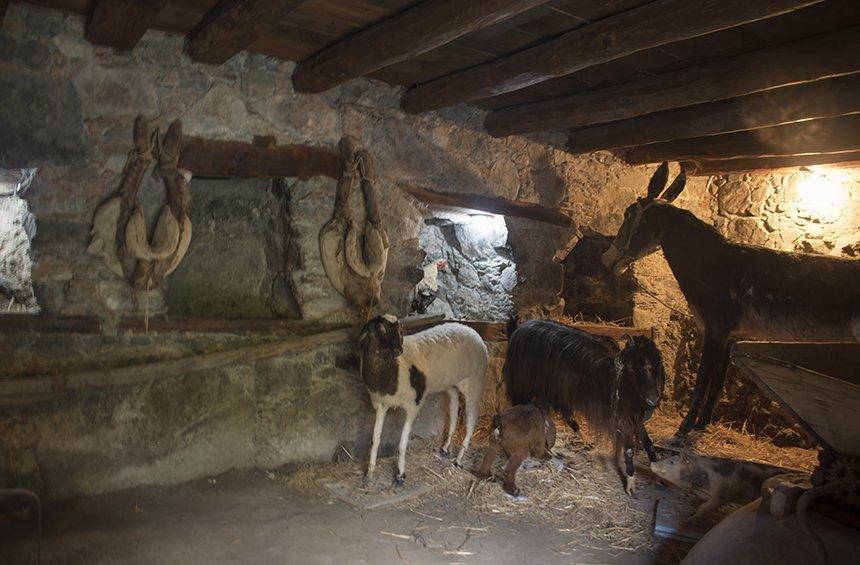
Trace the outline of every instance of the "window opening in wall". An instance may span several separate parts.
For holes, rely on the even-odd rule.
[[[36,173],[36,169],[18,169],[12,170],[0,169],[0,314],[21,313],[34,314],[40,312],[33,289],[31,243],[36,234],[36,222],[24,197]]]
[[[419,238],[420,247],[426,254],[423,266],[424,277],[416,286],[412,306],[412,312],[441,313],[455,319],[506,320],[513,310],[512,293],[517,281],[516,265],[508,242],[508,231],[504,217],[495,214],[431,209]]]

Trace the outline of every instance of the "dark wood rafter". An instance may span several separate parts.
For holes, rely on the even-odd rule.
[[[167,0],[95,0],[93,4],[85,28],[85,37],[92,43],[127,50],[133,49],[153,23],[161,10],[167,4]]]
[[[180,162],[180,168],[190,171],[194,176],[215,177],[244,177],[267,178],[294,177],[305,178],[320,175],[336,179],[340,177],[341,165],[338,153],[332,150],[302,145],[287,145],[277,146],[271,138],[257,138],[254,143],[231,141],[220,141],[186,136],[183,140]]]
[[[635,9],[627,11],[564,34],[557,38],[492,62],[449,75],[412,89],[404,95],[400,105],[408,112],[418,113],[514,91],[649,48],[714,32],[793,11],[814,4],[820,0],[702,0],[696,3],[685,0],[658,0]]]
[[[720,160],[684,161],[680,164],[690,176],[718,175],[728,173],[772,170],[776,169],[805,167],[817,165],[837,165],[849,167],[860,167],[860,150],[851,152],[815,154],[810,155],[752,158],[744,158]]]
[[[221,64],[248,47],[258,39],[275,31],[284,19],[292,12],[301,5],[304,0],[221,0],[187,36],[186,51],[196,61],[211,64]]]
[[[525,218],[549,224],[566,227],[577,227],[575,220],[559,210],[532,203],[508,200],[502,198],[485,196],[476,194],[439,192],[408,184],[398,183],[397,187],[421,202],[427,204],[469,209],[508,216]]]
[[[860,112],[860,72],[852,75],[779,88],[715,103],[664,111],[626,120],[601,124],[573,131],[569,135],[568,150],[575,153],[642,145],[653,143],[751,130],[814,119],[836,117]]]
[[[628,150],[625,159],[632,164],[641,164],[665,161],[704,160],[717,160],[756,157],[768,157],[850,152],[860,150],[860,115],[815,120],[717,136],[702,137],[645,145]]]
[[[479,2],[464,2],[460,0],[427,0],[406,11],[350,36],[314,55],[300,64],[293,75],[293,82],[297,91],[315,93],[327,90],[349,79],[367,75],[382,68],[416,57],[474,31],[494,24],[547,2],[547,0],[483,0]]]
[[[832,34],[827,34],[764,49],[737,57],[657,75],[618,85],[494,111],[487,115],[485,126],[488,132],[495,137],[580,127],[626,119],[660,111],[733,98],[769,89],[860,71],[860,61],[856,55],[860,48],[860,28],[851,28]]]

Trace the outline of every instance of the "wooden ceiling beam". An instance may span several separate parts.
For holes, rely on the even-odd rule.
[[[537,204],[469,193],[454,193],[435,191],[412,185],[401,183],[396,183],[399,188],[419,201],[428,204],[475,210],[507,216],[525,218],[549,224],[566,227],[577,227],[575,220],[559,210],[542,206]]]
[[[336,179],[340,177],[341,167],[339,153],[333,150],[301,145],[287,145],[275,146],[270,138],[259,138],[254,144],[234,141],[220,141],[187,136],[183,141],[179,166],[196,176],[215,177],[237,177],[270,178],[295,177],[304,178],[320,175]]]
[[[451,74],[414,88],[404,95],[400,105],[409,113],[418,113],[514,91],[551,79],[559,77],[642,50],[714,32],[790,12],[816,3],[821,0],[701,0],[697,2],[686,0],[658,0],[574,30],[536,46],[476,67]]]
[[[839,153],[830,153],[811,155],[732,159],[709,161],[683,161],[681,164],[685,171],[691,176],[715,175],[736,172],[769,171],[776,169],[804,167],[819,165],[860,166],[860,151]]]
[[[775,89],[719,102],[659,112],[625,120],[596,125],[570,132],[567,150],[575,153],[642,145],[672,140],[711,136],[793,123],[813,119],[836,117],[860,112],[860,72],[850,75]]]
[[[497,137],[543,131],[562,130],[631,118],[655,112],[733,98],[769,89],[860,71],[860,60],[855,54],[860,51],[860,28],[855,27],[838,32],[817,36],[764,49],[748,54],[645,78],[627,83],[533,103],[493,111],[486,117],[485,126],[490,134]]]
[[[625,157],[630,164],[641,164],[668,161],[689,161],[788,156],[846,152],[860,150],[860,114],[834,118],[828,118],[716,136],[702,137],[645,145],[629,149]]]
[[[210,64],[222,64],[260,38],[275,31],[285,18],[302,4],[303,0],[220,0],[189,34],[186,43],[186,50],[190,57],[197,61]]]
[[[293,76],[294,88],[300,92],[318,93],[332,88],[349,79],[368,75],[375,71],[418,56],[477,30],[487,27],[547,2],[549,0],[486,0],[467,2],[460,0],[428,0],[379,23],[349,36],[300,63]]]
[[[152,24],[163,7],[167,4],[167,0],[96,0],[93,4],[88,17],[85,29],[85,36],[87,40],[94,44],[107,46],[124,50],[130,50],[134,48]]]

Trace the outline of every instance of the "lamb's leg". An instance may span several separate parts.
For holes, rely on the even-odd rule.
[[[412,427],[414,421],[418,414],[418,410],[414,408],[406,410],[406,415],[401,435],[399,446],[398,471],[394,479],[395,486],[403,486],[405,479],[405,458]]]
[[[482,464],[477,474],[478,477],[485,479],[490,477],[492,465],[501,450],[501,445],[491,439],[489,444],[484,454]]]
[[[387,410],[386,406],[380,404],[376,408],[376,415],[368,467],[364,479],[365,486],[370,482],[376,466],[377,454],[384,422]]]
[[[658,461],[656,453],[653,446],[653,442],[643,424],[639,428],[638,434],[641,441],[648,457],[650,462],[654,462]]]
[[[528,453],[524,451],[519,451],[510,454],[509,458],[504,471],[504,476],[503,489],[512,496],[519,496],[521,493],[520,489],[516,486],[515,481],[517,471],[522,463],[527,458]]]
[[[472,435],[476,425],[478,417],[480,397],[480,391],[475,391],[469,390],[469,394],[464,393],[466,406],[466,432],[464,438],[463,443],[456,459],[456,465],[461,466],[465,454],[468,449]]]
[[[633,459],[633,437],[626,437],[623,444],[624,450],[625,472],[626,479],[625,490],[629,496],[633,496],[635,489],[635,480],[634,473],[635,469]]]
[[[459,415],[459,393],[457,389],[453,387],[447,390],[449,401],[449,422],[447,439],[441,449],[441,453],[445,456],[450,456],[450,447],[454,433],[455,433]]]

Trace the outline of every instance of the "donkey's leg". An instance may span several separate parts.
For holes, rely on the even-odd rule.
[[[682,422],[676,435],[674,443],[679,443],[683,446],[683,439],[692,429],[697,417],[701,403],[709,386],[710,379],[713,373],[713,369],[717,362],[722,348],[721,343],[707,337],[706,335],[703,351],[689,410]]]
[[[369,462],[367,470],[364,479],[365,485],[370,482],[376,466],[377,454],[384,422],[387,410],[386,406],[381,404],[376,407],[376,415],[372,440]]]
[[[721,350],[720,355],[713,369],[713,373],[711,377],[705,402],[696,422],[694,429],[704,429],[711,421],[713,410],[717,401],[721,395],[724,387],[729,361],[730,345],[724,344]]]
[[[420,407],[411,407],[406,410],[405,419],[401,435],[399,446],[398,471],[395,477],[395,486],[403,486],[405,479],[405,458],[412,427],[414,421],[419,413]]]
[[[465,400],[466,420],[466,430],[463,443],[456,459],[456,466],[461,466],[465,454],[468,449],[478,418],[482,391],[477,389],[476,385],[464,387],[463,391]]]
[[[447,439],[441,449],[441,453],[446,457],[450,455],[450,445],[457,426],[459,414],[459,391],[454,387],[447,390],[449,401],[449,422]]]
[[[593,449],[594,445],[588,442],[585,438],[583,434],[580,426],[571,414],[565,414],[564,419],[567,424],[572,430],[579,441],[587,451]]]

